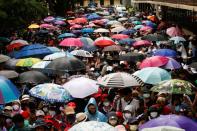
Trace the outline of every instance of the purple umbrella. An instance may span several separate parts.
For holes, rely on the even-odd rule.
[[[169,60],[166,65],[163,66],[163,68],[168,69],[178,69],[182,67],[179,62],[178,63],[175,59],[168,57]]]
[[[197,123],[190,119],[184,116],[178,115],[163,115],[155,119],[153,119],[140,126],[139,131],[142,131],[142,129],[147,128],[149,128],[161,126],[171,126],[181,128],[186,130],[187,131],[195,131],[197,128]]]

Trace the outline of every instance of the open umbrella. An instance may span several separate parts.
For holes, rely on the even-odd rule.
[[[168,57],[169,60],[168,61],[163,67],[162,65],[162,68],[174,70],[172,69],[180,69],[182,67],[180,63],[175,60],[175,59]]]
[[[93,31],[96,33],[109,33],[109,30],[107,29],[101,28],[99,28]]]
[[[177,44],[181,42],[185,42],[186,41],[185,38],[178,36],[170,38],[171,41],[174,41],[175,44]]]
[[[15,85],[8,79],[2,76],[0,76],[0,86],[1,84],[0,89],[0,104],[4,104],[9,103],[15,100],[18,100],[20,96],[20,93]]]
[[[182,33],[178,27],[171,27],[166,30],[166,34],[172,37],[178,36],[182,36]]]
[[[75,18],[73,22],[75,23],[82,24],[83,24],[87,23],[87,19],[85,18],[77,18],[76,19]]]
[[[159,83],[153,87],[152,86],[151,91],[155,92],[159,92],[173,94],[187,94],[189,95],[194,94],[197,89],[194,85],[187,81],[183,80],[175,79],[171,79],[173,80],[166,80]]]
[[[41,28],[51,29],[56,28],[51,24],[41,24],[40,27]]]
[[[142,22],[140,21],[133,21],[132,24],[138,25],[142,25]]]
[[[148,34],[150,35],[146,35],[141,38],[142,40],[155,41],[165,41],[169,39],[163,35],[157,34]]]
[[[61,41],[59,45],[62,46],[72,47],[70,46],[78,47],[82,47],[83,45],[83,44],[79,39],[75,38],[68,38],[64,39],[63,41]]]
[[[99,40],[109,40],[113,41],[111,38],[107,37],[100,37],[96,39],[95,38],[95,42]]]
[[[27,27],[30,29],[36,29],[41,27],[37,24],[31,24],[31,25]]]
[[[88,58],[93,57],[93,56],[90,52],[83,50],[74,50],[71,52],[69,53],[75,56],[78,56]]]
[[[119,18],[118,21],[123,22],[123,21],[127,21],[129,19],[125,17],[121,17],[123,18]]]
[[[71,30],[75,29],[79,29],[83,28],[82,25],[74,24],[76,25],[72,25],[70,28]]]
[[[116,51],[120,51],[125,50],[127,49],[123,47],[118,45],[110,45],[112,46],[108,46],[104,47],[103,51],[105,52]]]
[[[94,42],[91,38],[87,37],[83,37],[79,38],[80,40],[83,44],[83,45],[82,49],[88,51],[93,51],[97,50],[97,48],[94,44]]]
[[[84,98],[98,92],[99,85],[98,87],[97,82],[88,78],[82,77],[78,77],[80,78],[74,78],[72,79],[68,82],[63,85],[63,87],[73,96],[71,97],[78,98]]]
[[[175,58],[177,55],[176,51],[175,51],[171,49],[158,49],[152,54],[155,56],[160,56],[173,57]]]
[[[136,30],[134,29],[128,29],[123,31],[122,30],[121,34],[130,35],[136,33]]]
[[[120,40],[125,39],[130,37],[128,35],[120,34],[115,34],[110,37],[114,39]]]
[[[95,45],[100,47],[104,47],[108,46],[115,45],[115,42],[111,40],[98,40],[94,42]]]
[[[47,22],[51,22],[55,20],[56,19],[52,16],[49,16],[43,19],[45,20],[43,21]]]
[[[50,80],[47,76],[42,73],[38,71],[26,71],[28,72],[24,72],[19,75],[19,83],[30,83],[37,84],[49,82]]]
[[[136,30],[138,30],[142,28],[143,27],[145,26],[143,25],[137,25],[133,28]]]
[[[43,69],[52,61],[41,61],[35,64],[30,68],[34,69]]]
[[[124,72],[119,72],[117,73],[113,73],[103,76],[99,81],[98,79],[98,84],[104,87],[113,88],[123,88],[135,86],[142,86],[143,84],[142,80],[136,76],[134,75],[129,74]]]
[[[58,38],[59,39],[72,37],[76,37],[76,35],[72,33],[66,33],[59,35]]]
[[[157,126],[159,127],[145,128],[141,130],[143,131],[185,131],[185,130],[180,128],[169,126]]]
[[[72,100],[73,99],[67,90],[65,89],[61,86],[56,84],[50,83],[46,83],[44,84],[40,84],[32,88],[29,92],[31,95],[37,98],[43,99],[43,100],[51,102],[68,102]]]
[[[152,27],[148,26],[144,26],[140,28],[140,31],[152,31],[154,29]]]
[[[20,59],[16,64],[16,66],[25,67],[30,67],[37,63],[41,61],[40,59],[36,58],[27,58],[23,59]]]
[[[169,59],[167,57],[161,56],[152,56],[154,57],[145,58],[147,59],[143,60],[139,67],[141,69],[147,67],[159,67],[164,65],[167,64],[167,63]]]
[[[3,66],[7,69],[15,69],[16,65],[16,63],[20,60],[18,59],[9,59],[9,60],[5,62],[5,66]]]
[[[87,121],[89,122],[81,122],[75,125],[71,128],[70,127],[69,131],[117,131],[117,130],[116,128],[111,126],[105,122],[91,121]]]
[[[0,55],[0,63],[3,63],[9,60],[10,58],[11,57],[1,54]]]
[[[143,54],[139,53],[129,52],[130,53],[123,54],[119,56],[119,60],[124,61],[132,62],[136,62],[141,61],[145,59],[145,56]]]
[[[94,29],[92,28],[85,28],[81,30],[83,34],[84,33],[93,33],[94,31]]]
[[[122,25],[121,22],[115,20],[107,22],[107,25],[116,25],[114,24],[118,25]]]
[[[66,52],[58,52],[56,53],[55,53],[48,55],[43,58],[43,60],[47,61],[51,61],[58,58],[64,57],[68,56],[66,57],[72,57],[72,55],[70,53]]]
[[[146,40],[140,40],[135,42],[131,45],[135,47],[147,46],[151,46],[151,42]]]
[[[155,85],[164,80],[169,80],[171,79],[171,75],[165,70],[157,67],[149,67],[142,69],[138,71],[137,71],[134,73],[132,74],[140,78],[144,83],[151,84]]]
[[[114,28],[110,31],[114,33],[119,33],[126,30],[127,29],[122,26],[120,26],[115,28]]]
[[[15,78],[18,77],[19,74],[15,71],[13,70],[4,70],[0,71],[0,76],[3,76],[9,79]]]
[[[88,15],[87,19],[89,20],[93,20],[100,19],[102,17],[98,15],[99,14],[93,13],[89,15]]]
[[[119,44],[127,45],[131,45],[136,41],[130,38],[126,38],[128,39],[123,39],[119,41]]]
[[[162,115],[159,117],[151,120],[140,126],[139,131],[142,131],[142,129],[147,128],[157,127],[162,126],[170,126],[180,128],[185,130],[186,131],[195,131],[197,129],[197,125],[196,122],[195,122],[189,118],[186,117],[182,115],[176,115],[172,114],[174,115]]]

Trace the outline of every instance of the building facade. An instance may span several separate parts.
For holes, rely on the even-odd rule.
[[[97,5],[105,6],[114,5],[120,5],[124,3],[121,3],[125,0],[83,0],[83,6],[89,6],[87,5],[91,2],[89,1],[95,1],[93,2],[97,3]]]

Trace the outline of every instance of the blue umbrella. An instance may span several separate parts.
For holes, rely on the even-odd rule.
[[[168,69],[180,69],[182,67],[181,64],[172,58],[168,57],[169,60],[166,65],[163,66],[163,68]]]
[[[56,47],[55,47],[47,47],[48,49],[54,53],[62,51],[58,48]]]
[[[147,20],[146,21],[142,22],[146,24],[146,26],[151,26],[149,27],[156,28],[157,26],[157,25],[151,21]]]
[[[86,18],[89,20],[93,20],[100,19],[102,17],[98,15],[99,14],[93,13],[91,14]]]
[[[161,56],[172,57],[176,57],[177,55],[176,51],[169,49],[158,49],[152,54],[155,56]]]
[[[85,28],[81,30],[83,34],[84,33],[93,33],[94,31],[94,29],[92,28]]]
[[[39,44],[31,44],[33,45],[29,45],[24,47],[19,51],[14,53],[14,57],[16,58],[20,58],[33,57],[40,57],[40,58],[45,56],[46,55],[54,53],[49,49],[47,48],[49,47]]]
[[[20,95],[20,93],[17,88],[11,81],[6,78],[2,76],[0,76],[0,86],[1,84],[0,89],[0,104],[10,103],[11,102],[15,100],[19,99]]]
[[[135,29],[127,29],[129,30],[125,30],[120,33],[123,34],[128,35],[133,34],[137,32]]]
[[[71,37],[75,37],[77,36],[72,33],[65,33],[60,35],[59,34],[58,39],[59,39]]]
[[[123,39],[119,41],[120,44],[131,45],[136,41],[130,38],[126,38],[128,39]]]
[[[82,50],[83,48],[83,50],[91,52],[92,51],[96,51],[97,49],[97,48],[94,44],[94,42],[91,38],[87,37],[84,37],[80,38],[80,40],[83,44]]]

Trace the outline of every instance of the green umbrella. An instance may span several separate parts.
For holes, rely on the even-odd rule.
[[[168,93],[173,94],[186,94],[190,95],[194,93],[194,90],[196,90],[195,86],[189,82],[184,80],[174,79],[170,79],[172,80],[167,80],[163,81],[151,88],[151,91],[156,92]]]

